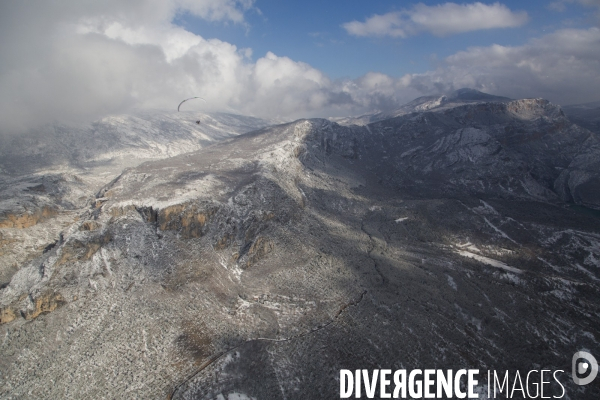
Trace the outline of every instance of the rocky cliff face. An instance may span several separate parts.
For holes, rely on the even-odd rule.
[[[26,262],[40,255],[60,241],[60,232],[77,220],[82,209],[102,203],[102,199],[95,195],[101,187],[120,175],[124,169],[136,166],[148,160],[165,158],[199,149],[203,147],[267,125],[273,122],[250,117],[219,113],[210,114],[189,112],[137,111],[130,115],[111,116],[87,125],[67,125],[53,124],[21,136],[0,135],[0,287],[6,286],[11,276]]]
[[[487,94],[473,89],[463,88],[443,95],[431,96],[423,96],[405,104],[397,109],[368,114],[358,117],[338,118],[333,120],[344,125],[365,125],[376,122],[409,114],[414,113],[436,110],[438,111],[451,109],[462,105],[471,104],[494,103],[504,103],[512,100],[506,97]]]
[[[466,193],[478,196],[519,199],[534,199],[553,202],[569,202],[596,208],[600,207],[600,187],[598,182],[599,142],[597,135],[570,122],[560,108],[542,99],[527,99],[500,103],[486,103],[459,106],[450,109],[416,113],[371,124],[360,130],[334,128],[338,135],[346,135],[338,141],[344,147],[351,143],[359,143],[355,157],[382,182],[417,196],[459,196]]]
[[[324,120],[301,120],[248,133],[198,151],[148,163],[126,170],[103,188],[62,232],[54,246],[17,266],[0,292],[1,381],[0,394],[7,397],[32,396],[42,398],[122,397],[135,398],[216,398],[236,395],[241,398],[335,398],[339,396],[339,369],[407,368],[562,369],[568,372],[573,351],[583,348],[599,353],[600,234],[598,214],[591,208],[600,205],[596,184],[599,153],[596,135],[571,123],[555,105],[537,99],[471,104],[445,109],[413,113],[363,126],[343,126]],[[562,381],[572,398],[598,398],[598,386],[577,388],[566,375]]]

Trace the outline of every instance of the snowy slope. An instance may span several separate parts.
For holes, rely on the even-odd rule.
[[[122,163],[128,167],[132,159],[152,159],[168,157],[196,150],[212,143],[273,124],[277,121],[224,113],[204,113],[185,111],[138,110],[130,114],[109,116],[91,123],[75,125],[51,124],[30,133],[16,137],[12,136],[0,136],[0,170],[12,175],[34,172],[42,168],[70,167],[82,169],[106,165]]]
[[[0,265],[9,269],[0,268],[0,285],[5,276],[31,257],[39,256],[46,247],[58,240],[60,231],[67,222],[72,223],[74,211],[88,206],[93,202],[97,191],[122,173],[124,169],[134,167],[146,161],[160,159],[200,149],[204,147],[271,124],[277,121],[224,113],[208,113],[147,110],[129,114],[109,116],[89,124],[70,125],[52,124],[22,136],[0,136]]]
[[[413,100],[394,110],[384,111],[365,115],[358,117],[338,118],[333,120],[343,125],[349,125],[354,124],[359,125],[363,125],[416,112],[423,112],[433,110],[439,111],[463,105],[490,102],[507,102],[512,99],[506,97],[490,95],[473,89],[463,88],[443,95],[433,96],[423,96]]]
[[[574,348],[599,352],[600,234],[597,217],[583,215],[554,200],[527,193],[518,180],[537,170],[546,173],[547,162],[561,163],[578,154],[590,133],[568,123],[558,108],[543,100],[522,100],[505,104],[491,103],[461,106],[444,112],[409,115],[360,127],[345,127],[318,118],[265,128],[189,153],[150,162],[128,170],[97,193],[97,198],[65,229],[59,241],[39,257],[24,263],[0,292],[3,382],[5,392],[11,397],[68,398],[220,398],[301,399],[338,398],[340,368],[434,368],[567,369]],[[598,399],[598,386],[579,389],[565,376],[565,390],[580,399]],[[566,158],[553,161],[561,144]],[[497,181],[505,175],[515,182]],[[429,172],[416,169],[431,164]]]
[[[548,369],[568,370],[574,348],[599,353],[600,321],[600,221],[597,210],[572,207],[567,202],[591,206],[600,204],[599,173],[600,147],[596,135],[568,121],[560,108],[541,98],[502,102],[476,102],[445,108],[437,106],[416,112],[362,126],[344,126],[322,119],[300,120],[239,135],[189,153],[153,160],[125,170],[90,197],[87,183],[101,166],[86,170],[68,165],[69,171],[15,177],[1,192],[22,214],[5,217],[0,232],[0,398],[208,398],[305,399],[338,398],[339,369],[409,368]],[[565,390],[577,399],[599,399],[598,385],[579,388],[564,374]],[[142,141],[132,139],[119,147],[149,155]]]

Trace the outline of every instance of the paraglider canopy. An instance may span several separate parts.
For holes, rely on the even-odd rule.
[[[203,98],[199,97],[191,97],[193,98],[189,98],[182,101],[178,106],[177,110],[180,111],[180,108],[183,103],[189,100],[195,99],[199,99],[206,102]]]

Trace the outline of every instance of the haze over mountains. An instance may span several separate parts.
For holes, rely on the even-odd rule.
[[[569,117],[569,119],[581,126],[600,134],[600,100],[599,102],[595,102],[576,105],[571,105],[563,107],[564,111]]]
[[[70,125],[55,123],[21,136],[0,136],[0,213],[3,221],[0,226],[8,228],[24,228],[15,231],[11,230],[4,233],[4,240],[12,244],[0,254],[0,260],[11,270],[15,268],[25,259],[38,253],[57,238],[62,226],[62,214],[78,210],[91,204],[97,191],[120,174],[126,168],[136,166],[147,160],[164,158],[199,149],[208,145],[276,122],[257,118],[221,113],[208,114],[186,111],[181,112],[156,110],[148,111],[141,110],[132,114],[110,116],[89,124]],[[47,229],[39,229],[36,223],[46,221]],[[48,237],[48,232],[52,232],[52,239]]]
[[[223,113],[202,113],[189,111],[139,110],[131,114],[109,116],[89,124],[51,124],[18,136],[12,135],[0,136],[0,168],[10,175],[20,175],[42,169],[55,168],[78,168],[83,170],[105,165],[117,170],[122,169],[130,164],[132,159],[140,160],[162,158],[196,150],[215,142],[243,133],[276,123],[276,121]]]
[[[452,108],[458,105],[471,104],[483,102],[504,102],[512,100],[506,97],[490,95],[473,89],[463,88],[444,95],[434,96],[424,96],[417,98],[395,110],[364,115],[359,117],[339,118],[332,119],[336,122],[347,125],[350,124],[364,125],[369,123],[400,116],[416,112],[421,112],[435,109],[438,110]]]
[[[4,398],[165,398],[338,398],[340,369],[417,368],[523,370],[546,369],[570,371],[571,355],[581,348],[600,354],[600,145],[593,105],[561,108],[543,99],[510,99],[462,89],[444,96],[419,98],[394,111],[341,120],[307,119],[276,125],[271,121],[224,114],[169,114],[145,111],[134,115],[113,117],[77,129],[55,126],[34,138],[13,138],[2,154],[0,200],[0,396]],[[575,386],[566,372],[561,379],[571,399],[594,399],[600,396],[599,385]]]

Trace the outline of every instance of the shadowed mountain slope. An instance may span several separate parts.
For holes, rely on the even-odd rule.
[[[600,134],[600,101],[596,102],[574,105],[564,106],[563,109],[570,120],[577,124],[598,134]]]
[[[82,207],[89,207],[99,189],[118,176],[124,169],[136,166],[148,160],[165,158],[197,150],[206,146],[273,123],[262,119],[230,114],[146,110],[127,115],[109,116],[90,124],[72,125],[52,124],[20,136],[0,136],[0,266],[0,286],[6,283],[6,279],[25,261],[38,256],[49,246],[59,240],[59,233],[73,222]]]
[[[174,398],[338,398],[340,369],[479,368],[485,377],[487,370],[570,369],[571,355],[581,347],[599,353],[600,245],[599,217],[588,207],[600,205],[597,187],[599,153],[596,135],[566,120],[560,109],[541,99],[469,104],[433,112],[410,114],[364,126],[343,126],[318,118],[260,129],[197,151],[129,168],[98,192],[93,203],[65,230],[54,247],[20,267],[0,291],[1,323],[0,394],[5,397],[79,398],[83,397]],[[559,378],[572,398],[591,399],[599,397],[598,386],[576,387],[566,373]],[[554,383],[549,393],[560,394],[560,387]]]
[[[472,104],[488,102],[507,102],[511,100],[510,98],[492,95],[468,88],[461,88],[445,95],[431,96],[423,96],[409,102],[395,110],[380,112],[372,114],[368,114],[358,117],[339,118],[334,120],[339,123],[345,125],[355,124],[358,125],[363,125],[412,113],[433,110],[438,110],[447,109],[467,104]]]

